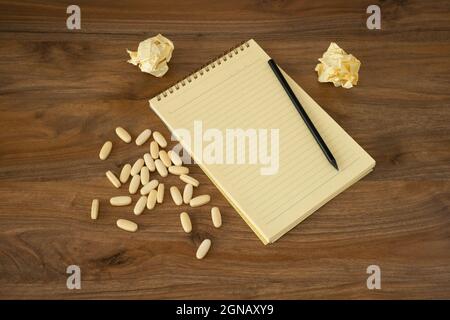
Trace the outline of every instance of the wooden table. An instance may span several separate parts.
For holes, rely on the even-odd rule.
[[[450,298],[450,60],[449,1],[380,2],[382,30],[367,30],[366,25],[368,1],[234,1],[217,2],[183,1],[155,3],[151,1],[134,0],[118,2],[76,1],[81,9],[81,30],[67,30],[66,25],[66,3],[58,1],[0,2],[0,298],[65,298],[144,298],[273,299],[346,298],[359,299],[400,298]],[[116,126],[124,126],[135,136],[146,127],[170,134],[157,116],[149,110],[148,99],[229,47],[252,37],[377,160],[374,172],[327,204],[273,245],[264,246],[197,166],[190,166],[192,175],[202,182],[198,192],[212,194],[212,204],[221,207],[224,223],[222,229],[213,229],[208,205],[192,212],[194,227],[192,235],[183,234],[179,222],[181,208],[174,206],[167,193],[164,205],[135,218],[131,208],[113,208],[108,205],[108,197],[127,193],[126,188],[114,189],[104,176],[107,169],[118,172],[123,164],[138,159],[148,148],[121,143],[113,132]],[[332,40],[362,61],[359,86],[349,90],[319,83],[313,68]],[[162,78],[155,78],[126,63],[126,48],[135,49],[140,41],[161,32],[175,42],[175,49],[169,72]],[[68,290],[66,269],[70,264],[81,267],[81,290]],[[381,290],[367,290],[368,265],[378,265],[381,269]],[[116,218],[133,218],[141,227],[137,233],[125,233],[115,226]],[[205,260],[195,260],[196,247],[205,236],[212,239],[213,247]],[[114,142],[114,151],[106,162],[97,157],[102,143],[109,138]],[[101,200],[100,218],[93,222],[89,216],[91,200],[95,197]],[[170,177],[165,185],[178,184],[176,177]]]

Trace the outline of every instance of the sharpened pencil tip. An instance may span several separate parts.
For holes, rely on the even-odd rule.
[[[339,171],[339,168],[337,164],[336,160],[332,159],[334,160],[330,160],[330,162],[333,166],[333,168],[334,166],[336,170]]]

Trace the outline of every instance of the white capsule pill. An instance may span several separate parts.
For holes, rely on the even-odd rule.
[[[144,156],[144,160],[145,164],[150,171],[153,172],[157,169],[156,168],[155,165],[154,160],[151,156],[150,153],[145,153]]]
[[[167,152],[172,162],[175,166],[180,166],[182,165],[182,161],[180,157],[175,151],[171,150]]]
[[[180,205],[183,203],[183,199],[179,190],[176,186],[172,186],[170,189],[170,193],[175,204],[179,206]]]
[[[156,141],[152,141],[150,144],[150,154],[153,159],[157,159],[159,156],[159,146]]]
[[[189,168],[182,166],[170,166],[168,169],[169,173],[176,175],[187,175],[189,172]]]
[[[131,194],[135,194],[139,188],[141,181],[141,180],[139,175],[134,175],[136,176],[133,176],[130,182],[129,187],[129,193]]]
[[[198,248],[196,254],[196,258],[199,259],[203,259],[207,254],[211,246],[211,240],[209,239],[204,239]]]
[[[130,204],[131,204],[132,200],[131,197],[127,196],[118,196],[110,198],[110,204],[114,206],[126,206]]]
[[[124,165],[121,171],[120,176],[119,178],[121,183],[126,183],[128,180],[130,176],[131,172],[131,165],[127,163],[127,164]]]
[[[131,175],[133,176],[139,173],[140,173],[141,168],[144,166],[144,160],[141,158],[139,158],[133,165],[131,169]]]
[[[193,193],[193,186],[190,184],[186,184],[184,188],[183,195],[183,201],[185,204],[189,204],[190,200],[192,199]]]
[[[99,153],[99,157],[102,161],[103,160],[107,159],[112,149],[112,142],[110,141],[106,141],[103,145]]]
[[[180,174],[180,179],[184,182],[190,184],[191,184],[195,187],[198,187],[199,185],[199,181],[190,176],[183,174],[181,176]]]
[[[120,188],[121,184],[119,180],[116,176],[112,171],[108,171],[107,170],[106,175],[109,180],[116,188]]]
[[[159,182],[155,179],[152,180],[144,186],[142,187],[140,191],[141,195],[146,195],[150,193],[150,191],[151,191],[157,187]]]
[[[151,134],[151,130],[149,129],[145,129],[145,130],[141,132],[138,136],[135,141],[136,145],[141,146],[143,144],[150,138]]]
[[[220,228],[222,224],[222,219],[220,211],[218,207],[213,207],[211,210],[211,216],[213,224],[215,228]]]
[[[120,127],[117,127],[115,131],[119,138],[122,140],[127,143],[130,143],[132,139],[131,140],[131,136],[124,128]]]
[[[164,150],[160,150],[159,153],[159,157],[163,163],[167,168],[171,166],[171,161],[166,151]]]
[[[163,135],[160,132],[156,131],[154,132],[153,133],[153,139],[157,142],[160,147],[165,148],[167,146],[167,142]]]
[[[119,228],[126,231],[131,232],[133,232],[137,231],[138,227],[139,226],[135,223],[129,220],[123,219],[118,219],[116,223]]]
[[[155,162],[155,166],[157,171],[161,177],[167,177],[168,173],[166,166],[164,165],[160,159],[156,159]]]
[[[210,196],[208,195],[201,195],[196,197],[195,197],[191,199],[189,203],[191,207],[198,207],[208,203],[209,201],[210,203]]]
[[[163,203],[164,198],[165,188],[164,184],[160,183],[158,186],[157,191],[157,203]]]
[[[192,225],[191,220],[188,214],[189,213],[183,212],[180,215],[180,219],[183,230],[187,233],[190,233],[192,230]]]
[[[148,167],[144,166],[141,169],[140,173],[141,183],[143,185],[147,184],[150,180],[150,173]]]
[[[155,190],[151,190],[148,196],[147,201],[147,209],[151,210],[155,207],[157,199],[157,191]]]
[[[92,202],[91,209],[91,219],[96,220],[98,218],[99,208],[99,201],[98,199],[94,199]]]
[[[144,210],[146,206],[147,201],[147,197],[145,196],[141,196],[136,203],[133,211],[135,215],[140,215]]]

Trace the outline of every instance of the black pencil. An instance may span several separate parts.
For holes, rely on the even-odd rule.
[[[328,160],[338,171],[339,169],[337,163],[334,157],[324,141],[317,130],[304,109],[300,103],[281,72],[273,59],[270,59],[268,62],[270,66],[277,78],[289,97],[291,101],[299,113],[313,136]]]

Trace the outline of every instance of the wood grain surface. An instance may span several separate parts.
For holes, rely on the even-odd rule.
[[[368,30],[366,8],[377,1],[193,1],[77,1],[82,13],[81,30],[66,30],[66,1],[6,1],[0,0],[0,299],[102,298],[139,299],[195,298],[200,299],[313,299],[450,298],[450,29],[448,1],[381,1],[382,30]],[[208,205],[191,211],[194,229],[190,236],[182,232],[178,213],[189,208],[175,206],[166,193],[166,202],[155,210],[134,218],[131,207],[115,208],[108,205],[109,196],[127,194],[126,188],[114,189],[103,174],[110,169],[118,173],[122,164],[138,159],[148,148],[124,144],[115,136],[114,127],[126,127],[134,137],[145,128],[159,130],[168,136],[169,132],[155,114],[149,110],[148,99],[226,49],[252,37],[360,144],[377,160],[375,171],[327,204],[273,245],[264,246],[198,167],[190,166],[193,176],[201,182],[198,192],[212,194],[212,204],[221,207],[224,223],[222,229],[213,229]],[[350,90],[319,83],[313,68],[332,40],[362,61],[359,85]],[[139,72],[137,68],[127,63],[126,48],[135,49],[140,41],[161,32],[174,41],[175,49],[169,72],[161,79]],[[381,268],[381,290],[368,290],[366,268],[373,263]],[[66,268],[73,264],[80,266],[82,290],[68,290]],[[117,218],[131,218],[139,223],[140,229],[135,235],[121,231],[114,225]],[[205,261],[195,259],[196,248],[204,237],[211,238],[213,245]],[[99,149],[106,139],[113,140],[114,147],[110,158],[103,162],[98,159]],[[95,196],[101,200],[101,211],[98,221],[90,221],[90,203]],[[166,186],[179,183],[175,176],[166,179]]]

